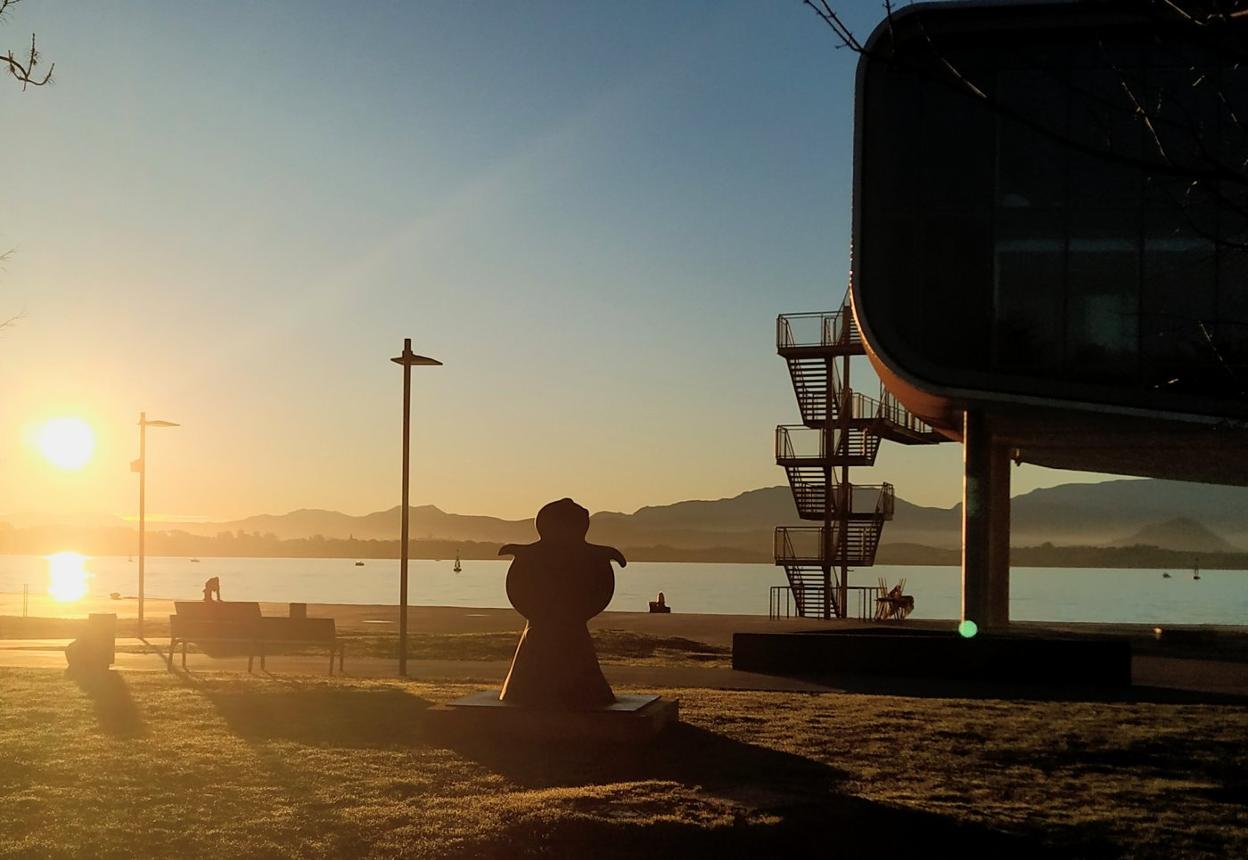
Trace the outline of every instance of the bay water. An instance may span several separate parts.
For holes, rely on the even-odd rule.
[[[1192,570],[1109,570],[1014,567],[1011,572],[1011,617],[1017,620],[1119,623],[1248,625],[1248,571],[1207,570],[1194,580]],[[370,559],[358,567],[353,559],[204,558],[197,563],[187,558],[153,557],[146,561],[146,596],[153,598],[200,600],[205,579],[219,576],[224,600],[395,605],[398,601],[399,561]],[[767,615],[770,586],[786,585],[782,568],[759,564],[635,562],[616,572],[616,591],[608,610],[643,612],[661,590],[674,612]],[[508,607],[504,585],[509,560],[464,560],[461,573],[452,571],[452,559],[409,561],[409,604],[464,607]],[[952,566],[881,566],[851,572],[850,585],[875,585],[881,576],[891,585],[905,578],[907,592],[915,597],[914,618],[953,619],[960,614],[960,570]],[[128,598],[137,593],[137,560],[102,556],[82,560],[86,597],[105,598],[114,591]],[[19,595],[25,585],[33,596],[46,597],[53,584],[53,564],[44,556],[0,556],[0,594]]]

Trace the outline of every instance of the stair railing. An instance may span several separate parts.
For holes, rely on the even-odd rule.
[[[795,345],[791,326],[788,318],[784,315],[777,316],[777,348],[783,348],[792,347]]]
[[[917,417],[898,401],[893,394],[881,385],[876,417],[916,434],[928,434],[934,432],[931,426]]]
[[[821,461],[826,460],[830,453],[841,453],[841,432],[839,428],[832,428],[831,432],[826,434],[820,429],[812,428],[805,425],[777,425],[775,439],[775,452],[777,460],[799,460]]]
[[[886,482],[879,485],[879,495],[877,501],[875,512],[877,519],[881,521],[892,519],[895,511],[895,487],[890,483]]]
[[[776,460],[787,459],[796,459],[796,457],[791,439],[789,433],[789,427],[782,425],[776,427],[775,446]]]
[[[781,349],[800,347],[825,347],[855,345],[861,344],[861,336],[854,321],[849,306],[845,304],[840,311],[784,314],[777,317],[777,347]]]

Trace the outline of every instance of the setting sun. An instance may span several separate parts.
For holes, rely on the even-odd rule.
[[[88,573],[85,566],[87,558],[76,552],[59,552],[47,557],[49,568],[49,578],[48,593],[54,600],[62,602],[72,602],[85,597],[88,591]]]
[[[38,430],[37,445],[40,451],[49,462],[61,469],[72,470],[80,469],[90,461],[95,445],[94,433],[86,422],[78,418],[56,418],[48,421]]]

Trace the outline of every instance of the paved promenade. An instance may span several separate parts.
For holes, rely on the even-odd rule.
[[[715,667],[643,665],[603,663],[604,673],[613,685],[804,692],[856,691],[903,695],[947,695],[954,697],[970,692],[983,696],[984,691],[957,685],[911,682],[889,679],[837,678],[822,683]],[[1136,655],[1133,659],[1133,682],[1138,690],[1179,691],[1248,698],[1248,664],[1240,662]],[[408,676],[414,680],[457,681],[496,685],[506,676],[509,661],[408,660]],[[66,639],[0,640],[0,667],[64,668]],[[124,671],[167,671],[162,643],[120,638],[115,668]],[[266,673],[270,675],[327,675],[328,658],[311,655],[268,656]],[[375,657],[352,657],[348,652],[344,671],[348,677],[394,678],[397,666],[394,660]],[[219,657],[189,653],[188,672],[247,672],[247,657]],[[173,664],[180,670],[180,654]],[[145,648],[145,653],[127,653]],[[255,673],[260,674],[258,658]]]

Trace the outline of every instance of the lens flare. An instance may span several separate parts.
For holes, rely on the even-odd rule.
[[[85,566],[87,558],[79,553],[69,552],[60,552],[46,557],[49,565],[49,580],[48,593],[57,602],[70,602],[78,600],[86,596],[88,592],[88,573]]]
[[[37,447],[44,457],[53,465],[65,470],[78,470],[90,461],[95,445],[94,433],[86,422],[78,418],[56,418],[48,421],[38,430]]]
[[[958,626],[958,631],[961,636],[968,639],[973,638],[978,632],[978,626],[972,619],[964,619]]]

